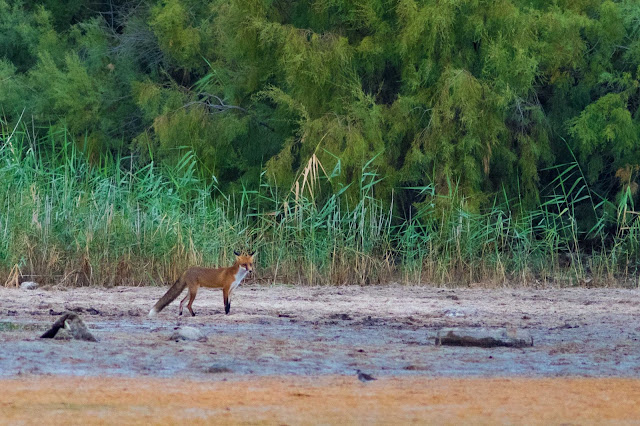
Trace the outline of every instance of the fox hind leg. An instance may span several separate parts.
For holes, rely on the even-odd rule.
[[[188,291],[184,298],[181,301],[179,307],[179,315],[182,315],[183,313],[183,305],[185,301],[186,301],[190,294],[190,291]]]
[[[188,297],[189,295],[189,301],[187,305],[187,307],[192,316],[194,316],[196,315],[192,308],[192,305],[197,293],[197,289],[198,288],[194,289],[189,288]]]

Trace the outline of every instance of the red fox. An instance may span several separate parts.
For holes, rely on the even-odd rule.
[[[223,298],[225,309],[225,314],[229,314],[230,308],[230,302],[229,298],[232,292],[241,282],[246,275],[253,271],[253,260],[255,252],[244,255],[234,250],[236,259],[233,265],[225,268],[215,268],[193,267],[188,268],[182,275],[168,290],[159,300],[149,312],[149,317],[153,317],[181,294],[185,287],[188,287],[188,293],[180,303],[179,310],[179,315],[182,315],[184,303],[189,296],[189,300],[187,307],[192,316],[195,316],[192,305],[200,286],[212,288],[222,288],[223,292]]]

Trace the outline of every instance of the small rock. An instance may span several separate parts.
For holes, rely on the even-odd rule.
[[[352,317],[348,314],[344,313],[338,314],[337,313],[329,316],[329,319],[351,320],[352,320]]]
[[[187,326],[178,328],[171,336],[170,339],[171,340],[205,341],[208,339],[198,328]]]
[[[39,286],[39,284],[35,282],[31,281],[25,281],[20,284],[20,288],[22,289],[29,290],[34,290],[38,288]]]
[[[86,312],[91,315],[99,315],[100,313],[100,311],[94,308],[91,307],[87,309]]]

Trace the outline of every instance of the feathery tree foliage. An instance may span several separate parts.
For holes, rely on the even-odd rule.
[[[176,163],[189,151],[196,153],[203,178],[214,176],[222,189],[256,186],[263,177],[276,186],[290,187],[311,158],[316,158],[331,178],[327,184],[334,193],[359,180],[363,166],[369,162],[384,179],[376,185],[377,196],[394,201],[406,217],[422,203],[420,192],[399,189],[433,187],[436,193],[447,193],[454,184],[471,211],[492,205],[497,194],[519,200],[525,209],[537,206],[556,177],[555,166],[577,161],[590,186],[604,199],[637,201],[640,158],[640,9],[636,0],[355,0],[315,0],[307,3],[284,0],[190,0],[106,1],[0,0],[0,104],[2,119],[9,127],[22,120],[35,129],[67,129],[94,163],[114,154],[133,159],[129,167],[142,167],[152,160]]]

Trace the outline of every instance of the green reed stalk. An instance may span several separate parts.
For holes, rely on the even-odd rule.
[[[90,163],[64,130],[51,130],[38,140],[24,129],[0,132],[0,275],[11,286],[19,279],[34,279],[44,283],[69,286],[96,285],[144,285],[173,281],[188,265],[223,265],[232,262],[234,250],[257,250],[260,281],[317,284],[433,283],[449,285],[483,283],[506,285],[514,283],[606,284],[636,276],[640,258],[640,225],[630,191],[625,192],[616,206],[593,195],[576,163],[556,167],[557,177],[544,192],[540,209],[525,212],[518,201],[501,194],[488,209],[474,212],[454,181],[449,183],[447,194],[437,193],[432,186],[395,189],[412,192],[421,198],[407,219],[397,217],[392,207],[394,202],[376,197],[376,185],[382,178],[373,167],[373,159],[363,166],[354,196],[346,187],[333,192],[330,183],[336,172],[323,176],[315,155],[291,190],[269,184],[263,176],[260,186],[224,195],[218,188],[215,178],[199,176],[195,155],[187,149],[179,162],[171,166],[152,161],[138,167],[133,157],[106,156]],[[594,222],[586,228],[577,222],[577,208],[592,208]]]

